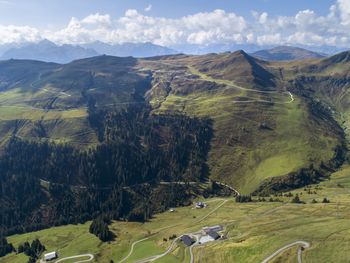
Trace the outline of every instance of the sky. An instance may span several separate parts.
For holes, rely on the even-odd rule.
[[[216,45],[251,44],[260,46],[285,44],[292,45],[349,47],[350,43],[350,0],[178,0],[174,1],[160,0],[23,0],[0,0],[0,44],[12,43],[37,42],[44,39],[48,39],[59,44],[80,44],[92,42],[98,40],[110,43],[137,42],[150,42],[165,46],[174,47],[184,45],[197,45],[201,46]]]

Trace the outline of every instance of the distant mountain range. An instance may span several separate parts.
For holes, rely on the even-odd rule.
[[[101,42],[95,42],[88,44],[80,45],[58,45],[48,40],[44,40],[37,43],[30,43],[22,45],[17,45],[17,46],[9,44],[0,46],[0,60],[17,59],[26,59],[60,63],[68,63],[74,60],[97,56],[102,54],[123,57],[133,56],[134,57],[148,57],[174,54],[179,53],[172,49],[150,43],[126,43],[113,45]]]
[[[255,44],[238,44],[232,43],[230,44],[210,44],[203,46],[194,44],[176,45],[172,46],[172,48],[181,52],[185,54],[200,55],[211,53],[221,53],[229,51],[233,52],[239,50],[243,50],[250,54],[257,52],[257,51],[273,49],[280,46],[285,47],[294,47],[309,50],[318,53],[322,54],[333,55],[347,50],[347,48],[343,48],[332,46],[325,46],[327,45],[317,46],[295,45],[296,46],[278,45],[266,45],[262,46]]]
[[[48,40],[44,40],[37,43],[8,44],[0,45],[0,60],[17,59],[26,59],[43,61],[45,62],[68,63],[75,60],[101,55],[107,55],[121,57],[127,57],[131,56],[137,58],[160,56],[177,54],[181,53],[188,54],[196,54],[221,53],[228,51],[244,50],[249,53],[254,57],[265,60],[274,61],[301,60],[306,59],[322,58],[328,56],[320,48],[311,50],[300,47],[285,46],[273,47],[260,47],[256,45],[209,45],[204,47],[196,45],[175,46],[171,48],[158,45],[149,42],[143,43],[132,43],[110,44],[99,41],[78,45],[72,45],[68,44],[62,45],[58,45]],[[328,47],[327,54],[331,54],[332,47]],[[337,48],[332,51],[338,51]]]
[[[99,55],[95,50],[81,47],[80,46],[66,45],[59,46],[54,43],[47,40],[44,40],[38,43],[33,43],[19,47],[10,48],[10,49],[4,52],[0,59],[2,60],[15,59],[26,59],[43,61],[48,62],[67,63],[73,60],[84,58],[91,57]]]
[[[82,47],[92,49],[101,54],[109,55],[113,56],[124,57],[132,56],[137,58],[148,57],[168,55],[180,53],[178,51],[165,47],[148,42],[144,43],[131,43],[115,44],[113,45],[98,41],[91,43],[82,45]]]
[[[271,61],[285,61],[310,59],[314,59],[326,57],[326,55],[315,52],[305,49],[296,47],[286,46],[281,46],[273,48],[264,50],[262,50],[258,51],[251,54],[253,56],[260,59]]]

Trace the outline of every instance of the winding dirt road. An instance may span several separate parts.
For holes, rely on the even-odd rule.
[[[233,191],[235,194],[239,196],[240,194],[236,189],[224,183],[217,181],[215,181],[216,184],[226,187]]]
[[[196,242],[190,246],[189,250],[190,254],[190,263],[193,263],[194,261],[193,248],[194,247],[198,245],[199,245],[199,237],[197,235],[193,235],[192,233],[191,237],[193,238],[193,236],[196,240]]]
[[[152,262],[160,258],[165,256],[171,252],[174,248],[174,247],[176,244],[177,240],[178,240],[182,237],[177,237],[179,238],[174,239],[170,246],[169,247],[164,253],[157,255],[148,257],[148,258],[137,261],[135,262],[137,263],[141,263]]]
[[[299,247],[297,255],[298,259],[298,263],[302,263],[302,257],[301,257],[303,249],[306,249],[310,247],[310,243],[309,243],[305,241],[296,241],[294,242],[289,244],[281,248],[276,251],[271,255],[263,260],[261,263],[267,263],[272,259],[281,253],[290,248],[297,245],[301,245],[301,247]]]
[[[146,240],[150,238],[151,237],[147,237],[147,238],[142,239],[134,242],[132,243],[131,248],[127,256],[122,259],[119,263],[121,263],[125,261],[132,255],[135,245]]]

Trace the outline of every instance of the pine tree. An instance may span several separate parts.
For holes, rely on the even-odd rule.
[[[36,239],[32,242],[31,247],[32,253],[33,253],[35,257],[39,258],[41,254],[45,251],[45,246],[43,246],[39,240],[40,239]]]
[[[112,234],[109,229],[107,222],[101,217],[97,217],[99,218],[94,219],[91,225],[90,224],[89,232],[97,236],[101,241],[105,242],[111,240],[112,236]]]
[[[10,245],[5,237],[1,237],[0,240],[0,257],[5,256],[5,255],[10,253],[14,251],[14,248],[11,243]]]
[[[322,202],[323,203],[330,203],[330,200],[325,197]]]
[[[291,202],[293,203],[300,204],[305,203],[301,201],[298,194],[296,194],[294,198],[293,198]]]

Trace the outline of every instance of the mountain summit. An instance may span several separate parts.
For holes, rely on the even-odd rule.
[[[233,52],[229,52],[218,54],[203,56],[205,59],[198,63],[198,68],[203,72],[210,72],[210,76],[231,80],[244,85],[248,84],[258,88],[268,88],[274,86],[274,81],[273,83],[274,76],[261,65],[265,62],[260,61],[249,55],[242,50],[240,50]]]

